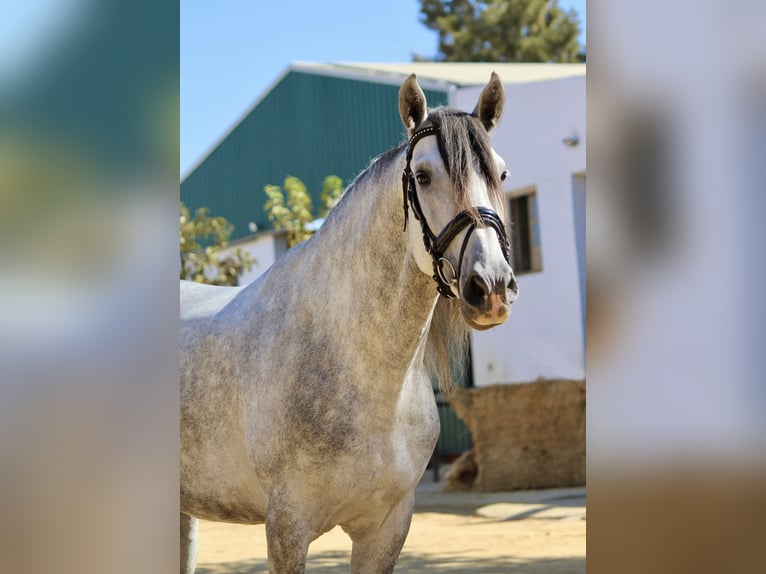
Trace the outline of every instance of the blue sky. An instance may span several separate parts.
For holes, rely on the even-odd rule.
[[[431,57],[436,51],[437,35],[419,22],[419,0],[389,0],[375,2],[355,0],[325,0],[321,2],[286,0],[183,0],[180,4],[181,94],[180,167],[182,176],[256,98],[261,95],[290,63],[297,60],[319,62],[356,61],[401,62],[411,61],[413,52]],[[580,14],[581,28],[585,27],[585,0],[560,0],[559,5],[566,9],[573,8]],[[584,31],[579,41],[585,42]]]

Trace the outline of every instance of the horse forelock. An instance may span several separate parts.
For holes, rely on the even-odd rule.
[[[492,208],[504,218],[505,214],[502,185],[495,161],[489,135],[479,119],[468,113],[453,109],[440,107],[431,110],[427,121],[437,129],[437,138],[439,151],[450,179],[452,189],[460,210],[472,208],[468,192],[468,186],[471,179],[471,173],[475,166],[487,186]]]

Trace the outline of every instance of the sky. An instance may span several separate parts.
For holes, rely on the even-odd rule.
[[[293,61],[329,62],[409,62],[414,53],[432,57],[437,51],[437,34],[419,23],[419,0],[387,0],[378,2],[354,0],[325,0],[321,2],[286,0],[183,0],[180,4],[180,68],[181,76],[180,119],[180,169],[182,178],[217,140],[255,100],[261,96]],[[574,8],[580,16],[582,32],[580,42],[585,43],[585,0],[560,0],[559,5],[565,9]]]

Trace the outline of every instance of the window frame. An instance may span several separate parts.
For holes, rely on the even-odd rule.
[[[537,186],[530,185],[505,192],[507,204],[509,225],[508,230],[511,242],[514,273],[518,276],[534,273],[538,273],[544,271],[542,252],[542,243],[540,223],[539,204],[537,200],[538,193]],[[527,210],[526,217],[528,224],[529,268],[522,270],[517,266],[517,256],[519,240],[515,234],[515,226],[516,222],[511,219],[514,212],[513,201],[527,197]]]

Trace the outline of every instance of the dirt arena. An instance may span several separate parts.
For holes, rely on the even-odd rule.
[[[441,493],[441,484],[432,482],[428,473],[416,492],[416,509],[410,532],[395,571],[403,573],[436,572],[464,573],[585,574],[585,488],[574,488],[502,493]],[[244,526],[200,521],[198,565],[197,574],[250,574],[267,572],[265,532],[263,526]],[[310,546],[306,572],[323,574],[349,572],[351,542],[339,527],[322,536]]]

